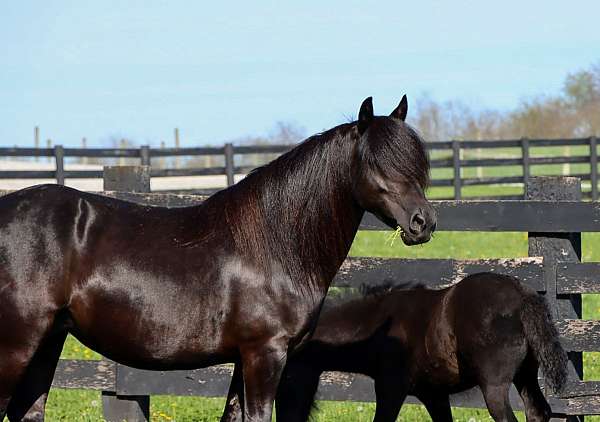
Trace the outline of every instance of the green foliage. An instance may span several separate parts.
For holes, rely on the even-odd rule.
[[[599,101],[600,101],[600,63],[587,70],[582,70],[568,75],[564,84],[564,91],[566,96],[570,103],[580,107]]]

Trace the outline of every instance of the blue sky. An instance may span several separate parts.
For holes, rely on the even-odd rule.
[[[276,121],[292,121],[304,127],[309,134],[337,125],[356,113],[362,99],[372,94],[376,113],[383,114],[392,110],[404,92],[412,105],[424,93],[437,100],[459,99],[476,108],[512,109],[524,98],[543,93],[558,94],[566,74],[600,61],[599,1],[411,1],[200,2],[196,1],[27,1],[3,2],[0,12],[0,145],[32,146],[34,125],[40,125],[42,137],[66,145],[77,146],[84,135],[91,146],[99,146],[112,137],[128,137],[138,143],[158,144],[162,139],[171,145],[174,127],[180,127],[183,145],[217,144],[241,137],[268,133]]]

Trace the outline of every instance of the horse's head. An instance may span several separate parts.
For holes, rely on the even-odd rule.
[[[371,96],[361,104],[357,126],[360,138],[354,153],[352,165],[353,179],[353,192],[355,199],[361,207],[375,215],[393,229],[401,228],[403,242],[408,245],[420,244],[428,241],[436,226],[436,214],[424,195],[429,179],[429,159],[422,140],[412,128],[404,122],[407,112],[407,102],[405,95],[399,105],[389,116],[374,116]]]

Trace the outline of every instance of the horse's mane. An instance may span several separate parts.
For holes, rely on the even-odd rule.
[[[255,264],[264,270],[282,271],[299,283],[305,284],[307,277],[330,282],[347,254],[363,212],[352,197],[352,176],[351,168],[353,153],[357,147],[360,159],[387,175],[402,174],[425,187],[428,180],[428,159],[421,140],[412,129],[398,131],[398,122],[386,117],[376,117],[367,136],[360,137],[356,122],[343,124],[308,138],[293,149],[267,164],[252,171],[239,183],[214,195],[226,199],[216,206],[223,215],[238,249],[251,251]],[[273,262],[278,262],[283,268],[272,268]]]
[[[355,125],[345,124],[306,139],[296,147],[273,161],[253,171],[242,181],[223,192],[230,196],[223,204],[228,224],[238,248],[251,251],[256,264],[264,270],[281,271],[300,283],[306,284],[306,277],[318,279],[332,278],[346,255],[355,233],[353,220],[359,218],[358,209],[353,209],[350,163],[353,146],[358,137]],[[278,269],[268,268],[275,260],[284,267]]]

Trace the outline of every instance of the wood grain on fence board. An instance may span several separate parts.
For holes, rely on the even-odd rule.
[[[70,388],[81,389],[104,390],[115,391],[116,385],[116,363],[106,360],[65,360],[61,359],[58,364],[53,381],[52,386],[56,388]]]
[[[600,263],[596,262],[578,263],[565,262],[557,264],[557,293],[561,294],[582,293],[600,293]]]
[[[556,322],[557,328],[564,348],[569,351],[573,351],[582,352],[580,351],[596,352],[600,352],[600,321],[592,320],[570,319],[561,319]]]

